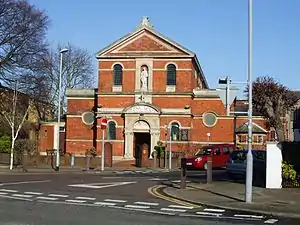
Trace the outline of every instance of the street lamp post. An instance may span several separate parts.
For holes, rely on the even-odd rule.
[[[252,0],[248,0],[248,36],[249,34],[248,41],[248,147],[247,160],[246,181],[245,199],[246,203],[251,203],[252,201],[252,193],[253,171],[253,165],[252,144],[252,87],[252,35]]]
[[[60,144],[60,129],[61,105],[61,90],[62,76],[63,58],[63,54],[69,51],[65,48],[60,51],[60,65],[59,80],[59,84],[58,101],[58,110],[57,127],[58,125],[57,131],[57,135],[56,158],[56,171],[59,171],[60,159],[60,154],[59,150]]]

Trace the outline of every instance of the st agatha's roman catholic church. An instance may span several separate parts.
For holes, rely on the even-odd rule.
[[[149,158],[159,140],[167,144],[167,148],[171,145],[173,151],[193,151],[206,144],[234,143],[237,137],[235,131],[240,126],[245,126],[246,116],[235,118],[231,115],[226,115],[226,110],[216,90],[209,87],[196,54],[158,32],[153,27],[148,18],[144,17],[136,30],[128,34],[99,51],[96,56],[98,63],[98,87],[94,89],[67,89],[67,110],[65,121],[61,126],[65,126],[64,148],[67,153],[73,153],[77,155],[83,155],[86,150],[94,146],[100,154],[103,140],[111,145],[113,161],[132,160],[142,145],[147,144]],[[264,140],[253,144],[262,145],[267,136],[266,123],[262,117],[256,116],[253,124],[260,129],[259,136]],[[49,136],[40,142],[40,152],[45,151],[52,143],[55,147],[55,135]],[[89,125],[83,115],[87,112],[93,112],[96,117]],[[104,115],[108,120],[107,128],[102,134],[101,125],[101,119]],[[41,132],[45,131],[51,124],[45,122]],[[59,128],[54,123],[53,131]]]

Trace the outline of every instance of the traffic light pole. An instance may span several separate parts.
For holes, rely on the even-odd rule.
[[[252,0],[248,0],[248,16],[249,14],[248,23],[249,23],[248,27],[249,31],[248,36],[249,34],[248,53],[248,108],[248,146],[247,161],[246,178],[246,182],[245,199],[246,203],[251,203],[252,201],[252,193],[253,171],[253,165],[252,144]]]

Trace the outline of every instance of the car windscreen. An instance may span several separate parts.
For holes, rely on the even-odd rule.
[[[231,155],[232,156],[230,156],[233,161],[242,161],[246,160],[247,152],[243,151],[233,151]]]
[[[248,151],[233,151],[231,155],[231,159],[235,161],[243,161],[247,159],[247,155]],[[265,160],[266,158],[266,152],[264,151],[263,151],[256,150],[252,151],[253,158],[258,160]]]
[[[200,157],[201,156],[206,156],[211,155],[212,149],[210,148],[203,148],[203,151],[196,154],[196,156]]]

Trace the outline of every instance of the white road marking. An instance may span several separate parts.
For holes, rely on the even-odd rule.
[[[152,181],[165,181],[169,179],[164,178],[152,178],[147,180]]]
[[[19,192],[17,190],[5,189],[0,189],[1,192],[7,192],[14,193]]]
[[[56,197],[67,198],[69,195],[55,194],[49,194],[48,196],[52,197]]]
[[[132,182],[121,182],[101,183],[97,183],[81,184],[77,184],[69,185],[67,186],[74,187],[89,188],[98,189],[110,187],[120,186],[125,185],[137,183],[136,181]]]
[[[168,211],[179,212],[186,212],[186,210],[184,209],[180,209],[166,208],[161,208],[160,210],[164,211]]]
[[[5,198],[13,199],[17,200],[30,201],[34,201],[32,199],[17,197],[10,196],[4,195],[0,195],[0,197]]]
[[[264,216],[250,215],[236,214],[233,216],[236,217],[249,218],[253,218],[262,219],[264,218]]]
[[[150,207],[151,206],[147,206],[135,205],[125,205],[125,208],[131,208],[144,209],[149,209]]]
[[[170,181],[173,183],[181,183],[181,180],[173,180],[175,181]],[[190,183],[190,181],[186,181],[186,183]]]
[[[97,198],[91,197],[83,197],[79,196],[74,198],[77,198],[75,199],[89,200],[94,200]]]
[[[169,212],[165,212],[148,209],[129,208],[127,208],[120,206],[107,205],[107,207],[119,209],[134,211],[146,212],[148,213],[164,215],[175,215],[175,213]],[[102,206],[101,204],[97,204],[83,203],[74,203],[58,201],[54,201],[38,200],[38,202],[46,203],[57,204],[64,204],[71,205],[86,206],[95,207]],[[107,202],[102,202],[105,203],[107,204]],[[26,198],[25,200],[27,200]],[[111,204],[113,204],[112,202]]]
[[[37,199],[48,200],[57,200],[58,198],[51,197],[39,196],[38,195]]]
[[[106,202],[95,202],[94,205],[99,205],[108,206],[112,206],[116,205],[116,203]]]
[[[14,194],[11,196],[18,197],[29,198],[34,197],[32,195],[18,194]]]
[[[128,201],[127,200],[123,200],[111,199],[106,199],[103,201],[108,202],[124,203]]]
[[[196,212],[196,214],[200,215],[204,215],[217,216],[218,217],[222,215],[221,213],[217,213],[203,212]]]
[[[263,222],[266,224],[273,224],[279,221],[276,219],[269,219]]]
[[[77,200],[69,199],[64,201],[67,201],[65,202],[78,203],[84,203],[87,201],[83,200]]]
[[[13,185],[24,184],[39,183],[43,183],[52,181],[50,180],[42,180],[40,181],[26,181],[16,182],[4,183],[0,184],[0,186],[9,185]]]
[[[192,209],[195,207],[188,206],[174,205],[170,205],[167,207],[174,208],[187,209]]]
[[[7,195],[9,193],[4,192],[0,192],[0,195]]]
[[[42,195],[44,193],[36,192],[24,192],[25,194],[34,195]]]
[[[209,208],[205,208],[204,211],[215,212],[225,212],[225,210],[223,209],[217,209]]]
[[[160,203],[146,202],[134,202],[134,204],[143,205],[156,206],[160,205],[158,204]]]

